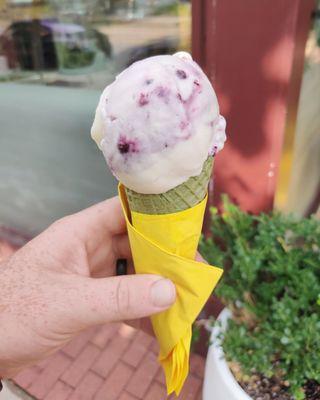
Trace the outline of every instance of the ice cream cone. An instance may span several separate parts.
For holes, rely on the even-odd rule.
[[[193,323],[222,275],[222,269],[195,261],[195,255],[201,231],[207,197],[194,206],[178,212],[163,214],[146,214],[130,210],[124,186],[120,184],[119,193],[126,220],[131,249],[135,267],[136,273],[141,274],[155,274],[160,275],[174,282],[176,289],[176,302],[170,309],[151,317],[154,332],[160,344],[159,361],[165,373],[168,395],[174,391],[178,396],[189,372],[189,357],[192,332],[191,328]]]
[[[176,287],[176,301],[169,309],[151,317],[154,331],[160,345],[159,360],[165,372],[168,394],[174,391],[178,396],[188,374],[192,325],[222,275],[222,269],[195,260],[207,201],[207,189],[212,170],[214,155],[222,149],[226,139],[224,118],[219,114],[219,105],[212,85],[202,70],[187,53],[180,52],[172,56],[167,55],[152,57],[135,63],[117,76],[114,82],[106,87],[100,98],[91,132],[92,136],[102,151],[111,170],[119,182],[119,196],[124,213],[136,274],[156,274],[171,280]]]
[[[209,156],[203,165],[200,175],[190,178],[185,182],[162,194],[142,194],[124,187],[126,199],[133,227],[151,241],[164,250],[183,257],[187,260],[194,260],[203,221],[208,183],[211,175],[213,163],[213,157]],[[168,393],[175,391],[178,395],[188,373],[188,369],[191,334],[191,323],[195,317],[178,322],[177,316],[183,308],[180,304],[176,309],[172,309],[167,312],[152,317],[153,328],[160,344],[159,360],[164,370],[166,378]],[[200,265],[188,271],[186,267],[183,267],[186,281],[182,286],[190,286],[195,284],[194,276],[195,270],[198,278],[204,273],[205,275],[200,281],[208,279],[207,270],[203,271]],[[144,263],[137,259],[137,253],[144,254],[146,258],[147,250],[140,247],[138,252],[133,246],[132,251],[138,273],[150,272],[150,265],[144,270]],[[177,286],[177,295],[185,298],[176,277],[171,277],[171,273],[168,269],[167,277],[174,280]],[[200,306],[206,300],[208,293],[201,282],[197,291],[202,291]],[[165,256],[161,255],[157,261],[160,266],[165,261]],[[133,233],[129,233],[130,243],[134,242]],[[214,280],[218,280],[219,275],[214,275]],[[152,272],[163,273],[163,271],[155,270]],[[199,311],[199,303],[194,312]],[[189,304],[188,311],[193,314]],[[169,329],[171,334],[163,332]],[[174,332],[170,331],[175,326]]]
[[[126,188],[126,194],[129,205],[131,211],[147,214],[155,214],[157,215],[175,213],[193,207],[202,201],[206,196],[208,184],[211,175],[213,164],[213,157],[209,156],[205,162],[202,170],[199,176],[191,177],[185,182],[170,190],[164,193],[158,194],[144,194],[138,193],[130,189]]]

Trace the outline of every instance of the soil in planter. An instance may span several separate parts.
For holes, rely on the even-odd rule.
[[[229,362],[229,366],[240,385],[253,400],[295,400],[288,392],[288,389],[285,382],[272,378],[269,379],[260,375],[252,375],[250,378],[241,374],[238,364],[237,363]],[[314,381],[310,380],[304,387],[306,397],[304,398],[307,400],[320,400],[320,384]]]
[[[309,380],[304,389],[305,389],[306,397],[307,400],[319,400],[320,398],[320,384],[315,381],[311,380]]]
[[[253,378],[255,378],[247,382],[238,382],[241,386],[252,399],[257,400],[270,400],[274,399],[279,400],[294,400],[292,396],[287,392],[287,388],[283,385],[282,385],[274,379],[268,379],[262,376],[254,375]]]

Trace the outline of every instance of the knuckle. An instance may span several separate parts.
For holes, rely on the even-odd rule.
[[[62,230],[65,236],[66,232],[67,233],[75,234],[76,231],[75,226],[75,219],[74,215],[67,215],[53,222],[49,227],[47,231],[51,233],[52,234],[60,234]]]
[[[130,292],[129,287],[125,279],[119,279],[116,290],[116,303],[117,313],[121,316],[127,316],[130,312]]]
[[[49,228],[52,230],[60,229],[62,227],[66,225],[64,224],[68,224],[70,220],[70,216],[65,216],[55,221],[51,224]]]

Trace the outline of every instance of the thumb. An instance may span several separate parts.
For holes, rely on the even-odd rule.
[[[76,299],[70,299],[68,308],[72,314],[72,319],[78,321],[81,325],[86,326],[100,324],[108,322],[119,321],[141,318],[163,311],[168,308],[174,303],[176,296],[175,287],[171,281],[156,275],[130,275],[100,279],[86,278],[81,277],[77,286],[77,293],[79,294]]]

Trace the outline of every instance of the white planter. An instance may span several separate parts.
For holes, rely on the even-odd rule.
[[[222,324],[221,328],[216,326],[212,331],[210,339],[211,344],[209,348],[206,362],[203,392],[203,400],[252,400],[240,386],[231,372],[225,359],[223,350],[219,340],[217,337],[225,329],[227,322],[231,315],[231,313],[228,309],[224,309],[219,315],[218,319]]]

